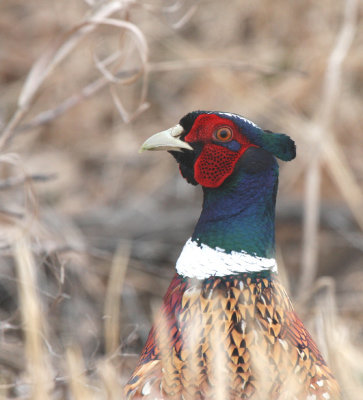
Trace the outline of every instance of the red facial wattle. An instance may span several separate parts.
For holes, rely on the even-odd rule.
[[[204,115],[197,117],[190,132],[185,136],[184,140],[189,143],[198,142],[203,143],[203,148],[194,165],[194,177],[197,182],[204,187],[215,188],[220,186],[233,172],[237,162],[246,150],[250,147],[257,147],[248,140],[239,130],[233,121],[211,114]],[[233,132],[233,140],[240,149],[231,149],[227,146],[228,141],[218,140],[215,133],[224,128]]]

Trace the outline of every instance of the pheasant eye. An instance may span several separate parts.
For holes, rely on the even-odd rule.
[[[215,131],[214,134],[215,139],[221,142],[227,142],[231,140],[233,136],[233,132],[231,128],[229,127],[224,126]]]

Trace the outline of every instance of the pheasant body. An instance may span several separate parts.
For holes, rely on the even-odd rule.
[[[334,398],[332,394],[337,388],[333,378],[314,342],[296,315],[286,294],[276,276],[266,273],[259,273],[206,279],[196,284],[193,280],[175,276],[165,297],[161,314],[149,336],[137,369],[128,387],[130,398],[163,398],[178,399],[182,398],[199,399],[215,397],[216,386],[228,387],[228,394],[223,398],[233,398],[276,399],[280,398],[281,382],[295,397],[286,398],[307,399],[315,395],[325,399]]]
[[[177,130],[163,132],[161,137],[152,137],[144,146],[167,148],[179,163],[181,173],[190,183],[202,185],[204,193],[203,209],[193,234],[186,244],[176,264],[177,272],[164,298],[162,309],[150,333],[136,369],[125,389],[128,399],[277,399],[318,400],[340,398],[338,386],[312,338],[295,313],[288,297],[277,276],[277,267],[274,257],[274,220],[278,175],[278,167],[275,156],[287,161],[295,156],[295,144],[285,135],[266,132],[238,115],[215,112],[195,112],[183,117]]]

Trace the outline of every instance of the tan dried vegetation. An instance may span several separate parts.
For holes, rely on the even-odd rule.
[[[356,0],[331,0],[295,2],[261,0],[241,2],[198,1],[131,1],[65,0],[56,2],[9,0],[0,3],[0,199],[0,397],[26,399],[117,399],[122,398],[122,384],[129,375],[173,271],[173,263],[192,228],[200,206],[200,192],[181,181],[173,161],[166,154],[137,155],[138,146],[150,134],[177,122],[180,117],[194,109],[217,109],[241,113],[266,128],[289,133],[298,143],[298,159],[282,168],[277,223],[278,254],[281,272],[299,311],[339,379],[346,399],[363,398],[363,274],[362,127],[362,4]],[[224,399],[224,390],[220,385],[215,397]]]

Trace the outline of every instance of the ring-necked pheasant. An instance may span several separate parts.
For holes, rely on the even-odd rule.
[[[340,398],[338,386],[312,338],[294,311],[290,301],[277,276],[274,236],[275,203],[278,184],[278,165],[275,157],[288,162],[295,157],[295,144],[287,135],[263,130],[253,123],[239,115],[221,112],[197,111],[185,115],[175,127],[152,136],[142,145],[142,150],[169,150],[179,164],[181,174],[190,184],[202,186],[204,194],[203,209],[192,236],[186,243],[176,264],[176,273],[165,295],[160,313],[150,333],[136,369],[126,386],[127,399],[284,399],[323,400]]]

